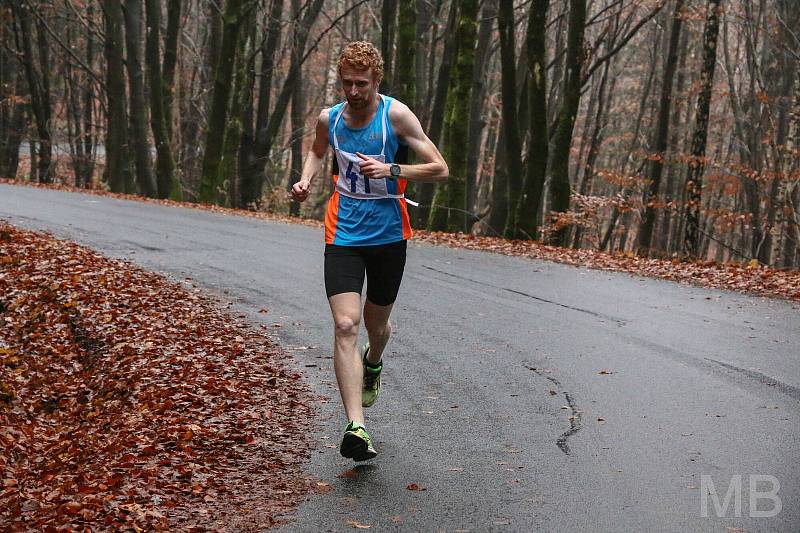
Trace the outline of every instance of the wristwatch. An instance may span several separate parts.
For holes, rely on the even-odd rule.
[[[390,177],[392,178],[396,178],[400,176],[401,172],[401,167],[397,164],[391,164],[390,167]]]

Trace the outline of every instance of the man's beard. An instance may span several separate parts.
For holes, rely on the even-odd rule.
[[[368,103],[367,99],[360,98],[358,99],[348,99],[348,104],[352,107],[357,108],[361,108],[365,107]]]

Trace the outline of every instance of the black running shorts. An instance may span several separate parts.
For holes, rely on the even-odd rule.
[[[404,271],[407,244],[405,240],[384,245],[368,246],[345,246],[326,244],[324,267],[326,292],[328,297],[345,292],[354,292],[361,294],[366,273],[367,285],[367,299],[374,304],[384,306],[395,302]]]

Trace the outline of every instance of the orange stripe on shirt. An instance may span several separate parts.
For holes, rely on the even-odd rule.
[[[403,239],[407,240],[411,238],[413,234],[407,209],[406,201],[403,197],[403,199],[398,199],[401,212],[402,223],[403,231]]]
[[[405,179],[398,179],[397,182],[397,194],[404,194],[407,186],[407,180]]]
[[[339,197],[339,191],[334,190],[328,201],[325,219],[325,240],[326,244],[333,244],[334,242],[338,219]],[[335,181],[339,176],[334,176]]]

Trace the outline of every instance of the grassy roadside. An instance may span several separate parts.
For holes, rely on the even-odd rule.
[[[301,473],[313,398],[301,377],[285,365],[286,356],[265,333],[224,312],[197,291],[71,243],[40,233],[21,230],[0,221],[0,522],[10,530],[116,530],[247,531],[268,527],[297,503],[314,485]]]

